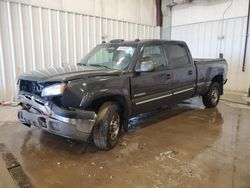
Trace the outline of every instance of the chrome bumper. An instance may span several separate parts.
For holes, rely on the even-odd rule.
[[[28,110],[22,109],[18,111],[18,117],[20,121],[24,124],[29,126],[33,125],[54,134],[69,138],[86,141],[90,135],[93,127],[95,123],[97,116],[95,112],[80,110],[82,111],[70,111],[71,116],[75,114],[75,118],[68,117],[66,112],[65,115],[59,115],[51,108],[51,104],[44,102],[38,97],[27,95],[19,95],[19,100],[21,103],[30,105],[32,107]],[[64,109],[60,109],[60,114],[62,114],[63,110]],[[79,114],[80,117],[76,116]]]

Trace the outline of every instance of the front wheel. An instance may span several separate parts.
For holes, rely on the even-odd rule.
[[[202,98],[203,103],[205,107],[209,108],[213,108],[213,107],[217,106],[218,103],[220,99],[221,91],[221,87],[219,83],[215,82],[210,86],[208,93],[207,91],[207,94],[203,95]]]
[[[120,108],[118,104],[114,102],[105,102],[100,108],[98,111],[96,123],[94,127],[93,134],[94,143],[98,148],[107,150],[113,148],[117,143],[119,138],[119,134],[121,131],[121,121],[122,123],[121,116],[121,112]]]

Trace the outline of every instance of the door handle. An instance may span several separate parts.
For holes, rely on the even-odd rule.
[[[171,74],[166,74],[166,80],[172,79],[171,78]]]
[[[193,73],[192,69],[191,71],[190,69],[188,72],[188,75],[192,75]]]

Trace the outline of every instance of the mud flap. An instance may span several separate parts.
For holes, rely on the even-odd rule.
[[[122,127],[123,125],[123,130],[124,132],[128,132],[129,128],[129,123],[127,113],[124,113],[123,122]]]

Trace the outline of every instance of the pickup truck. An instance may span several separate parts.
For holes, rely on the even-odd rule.
[[[117,39],[105,44],[105,42],[97,46],[76,65],[67,65],[60,67],[34,71],[19,76],[18,84],[19,90],[18,98],[22,108],[18,112],[18,117],[21,122],[29,127],[33,125],[54,134],[69,138],[85,141],[92,141],[99,149],[111,149],[116,145],[122,132],[128,130],[128,120],[133,117],[141,113],[147,112],[165,105],[169,105],[180,102],[195,96],[202,96],[203,103],[205,107],[210,108],[214,107],[218,104],[220,97],[223,93],[223,86],[227,80],[227,62],[223,59],[193,59],[186,43],[182,41],[148,40],[144,40],[126,41]]]

